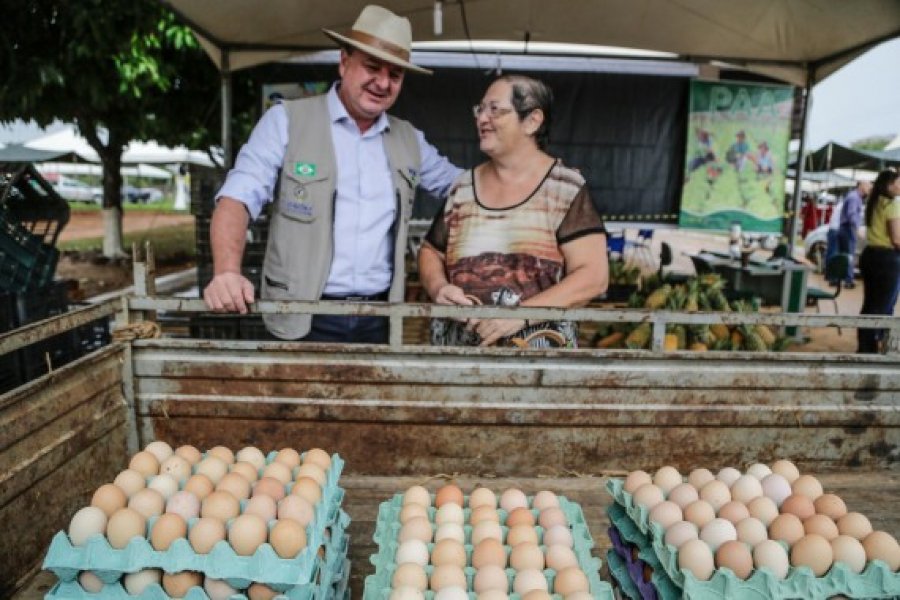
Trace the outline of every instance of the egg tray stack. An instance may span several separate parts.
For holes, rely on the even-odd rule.
[[[607,508],[607,513],[611,526],[607,531],[613,546],[607,553],[607,565],[611,575],[619,585],[623,593],[632,600],[667,600],[681,597],[681,590],[672,581],[664,570],[652,548],[651,540],[631,520],[621,505],[614,503]],[[648,581],[647,570],[650,574]]]
[[[129,595],[120,582],[125,574],[155,568],[170,573],[197,571],[207,577],[224,580],[235,589],[246,589],[253,581],[265,584],[292,600],[343,600],[347,599],[350,567],[348,559],[349,537],[346,532],[351,519],[341,508],[345,491],[337,484],[345,462],[335,453],[319,500],[314,509],[314,518],[307,527],[307,546],[294,559],[285,559],[278,556],[269,543],[263,543],[252,556],[238,556],[227,541],[219,541],[208,554],[197,554],[186,538],[175,540],[166,552],[154,550],[146,536],[133,538],[124,549],[113,548],[104,535],[92,535],[83,546],[73,546],[65,531],[56,532],[41,568],[53,572],[60,581],[44,596],[48,600],[132,600],[137,597],[146,600],[166,600],[170,598],[159,584],[151,584],[138,596]],[[77,579],[80,571],[91,571],[105,584],[99,593],[92,593],[83,589]],[[202,587],[192,587],[186,595],[187,600],[210,600]],[[146,531],[151,531],[157,517],[150,517]],[[246,595],[241,594],[230,597],[234,600],[246,600]],[[270,463],[277,453],[271,452],[265,463]],[[189,529],[199,519],[188,519]],[[241,512],[245,507],[248,500],[240,500]],[[286,493],[290,494],[292,484],[286,484]]]
[[[376,572],[365,579],[364,600],[388,600],[391,594],[393,573],[396,568],[395,558],[398,547],[397,537],[401,526],[399,516],[403,506],[403,495],[399,494],[380,505],[377,523],[373,538],[378,546],[378,552],[369,558]],[[592,596],[597,600],[612,600],[614,596],[610,584],[600,579],[601,561],[591,555],[594,544],[580,505],[562,496],[558,496],[559,504],[569,524],[574,542],[573,550],[578,560],[578,566],[587,575]],[[472,591],[476,569],[471,566],[473,549],[471,542],[472,527],[467,524],[463,528],[466,538],[464,545],[467,557],[467,566],[463,569],[466,575],[469,600],[476,600],[477,594]],[[543,572],[552,591],[556,571],[548,568]],[[534,528],[538,534],[539,545],[544,552],[543,529],[537,524]],[[506,572],[511,591],[515,570],[507,567]],[[436,511],[433,505],[428,508],[429,519],[434,523]],[[507,511],[498,508],[501,523],[506,523]],[[435,593],[429,589],[424,593],[426,600],[433,600]],[[429,564],[424,568],[429,580],[434,567]],[[464,507],[463,514],[467,523],[472,510]],[[509,600],[520,600],[521,596],[516,593],[509,593]],[[508,529],[504,524],[501,528],[505,540]],[[552,598],[558,600],[562,598],[559,594],[551,594]],[[528,496],[528,504],[532,507],[533,497]],[[428,543],[429,553],[433,548],[435,543]],[[508,558],[511,548],[504,545]],[[536,518],[539,511],[531,508]],[[467,508],[469,497],[465,496],[465,501]]]
[[[790,567],[784,580],[779,580],[766,568],[756,569],[748,579],[742,581],[729,568],[717,568],[709,581],[699,581],[691,572],[678,568],[677,549],[663,542],[664,531],[658,524],[649,522],[649,511],[633,501],[632,495],[624,490],[624,479],[610,479],[607,483],[607,490],[618,505],[622,507],[629,520],[649,542],[649,547],[664,572],[685,598],[700,600],[737,600],[767,598],[775,600],[799,598],[824,598],[841,595],[851,598],[900,598],[900,574],[892,573],[886,564],[877,560],[870,561],[861,574],[854,573],[842,563],[836,562],[823,577],[816,577],[808,567]],[[649,557],[648,547],[644,545],[639,556]],[[663,589],[657,585],[657,592]]]

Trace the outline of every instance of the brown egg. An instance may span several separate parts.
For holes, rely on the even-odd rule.
[[[837,523],[839,533],[843,535],[848,535],[856,539],[861,541],[873,531],[872,525],[867,517],[857,512],[849,512],[838,520]]]
[[[428,511],[426,507],[420,504],[411,503],[405,505],[402,507],[398,518],[400,523],[402,524],[415,517],[421,517],[428,518]]]
[[[216,518],[208,517],[200,517],[190,528],[188,534],[188,539],[195,552],[199,554],[208,554],[216,544],[226,538],[226,528],[224,522]]]
[[[251,484],[256,482],[259,478],[259,473],[256,467],[251,463],[244,461],[239,461],[230,466],[230,472],[238,474],[245,478]]]
[[[762,522],[767,528],[771,523],[779,514],[778,508],[773,500],[764,496],[752,500],[747,506],[750,516],[755,518]]]
[[[285,490],[285,485],[279,480],[269,477],[261,477],[253,486],[251,496],[256,496],[260,494],[266,495],[274,499],[276,502],[280,500],[286,495]],[[320,496],[322,491],[318,488],[318,484],[315,484]],[[294,489],[298,485],[294,483]]]
[[[815,509],[812,500],[806,495],[795,493],[785,499],[781,507],[781,512],[796,515],[801,521],[810,517],[815,514]]]
[[[291,469],[299,466],[302,461],[300,454],[295,450],[291,448],[285,448],[278,451],[272,462],[278,462],[286,465]]]
[[[431,564],[435,566],[452,565],[460,568],[464,568],[467,562],[467,558],[465,548],[463,544],[453,539],[443,539],[435,544],[430,555]]]
[[[184,445],[179,447],[175,450],[175,454],[182,457],[192,465],[199,463],[202,458],[202,455],[196,447],[189,445]]]
[[[153,549],[163,551],[168,550],[171,545],[176,539],[185,538],[187,534],[187,523],[180,515],[172,513],[165,513],[156,520],[150,532],[150,541]]]
[[[688,483],[684,483],[677,486],[671,490],[667,499],[676,504],[682,509],[683,509],[689,504],[699,499],[699,493],[695,487]]]
[[[253,582],[248,588],[246,593],[249,600],[272,600],[277,596],[281,594],[278,591],[266,585],[259,582]]]
[[[766,526],[758,519],[753,517],[749,517],[736,524],[736,529],[738,537],[738,541],[745,543],[748,547],[752,548],[762,541],[768,539],[768,534]]]
[[[423,567],[414,563],[404,563],[397,566],[392,575],[392,587],[396,588],[403,587],[411,587],[424,593],[428,586],[428,578]]]
[[[478,570],[475,575],[473,582],[473,589],[478,595],[491,590],[497,590],[507,592],[509,585],[508,577],[505,570],[495,565],[489,565]]]
[[[283,463],[273,461],[266,466],[262,472],[262,477],[270,477],[279,481],[285,485],[293,480],[292,468]],[[314,465],[308,465],[306,469],[307,473],[315,472],[317,475],[321,473],[322,481],[321,486],[328,480],[323,471]],[[298,465],[298,474],[303,467]]]
[[[545,560],[544,555],[537,543],[531,542],[522,542],[513,547],[509,556],[509,563],[510,567],[516,570],[532,569],[543,570],[545,566]]]
[[[803,521],[804,529],[807,534],[816,534],[820,535],[830,542],[832,540],[839,536],[839,532],[837,526],[831,518],[821,514],[816,514]]]
[[[173,598],[184,598],[192,587],[198,586],[202,586],[203,581],[203,577],[201,573],[192,571],[181,571],[183,572],[171,574],[169,573],[164,573],[162,579],[162,586],[166,593]]]
[[[822,495],[815,499],[814,504],[816,513],[826,516],[836,521],[847,514],[847,507],[843,500],[837,495],[828,493]]]
[[[538,518],[538,522],[545,530],[557,525],[567,526],[568,522],[564,512],[558,508],[549,508],[540,512]]]
[[[546,567],[558,571],[562,570],[568,567],[578,566],[578,560],[573,550],[569,547],[558,545],[551,545],[546,548],[545,559]]]
[[[862,544],[855,538],[845,535],[841,535],[831,540],[834,562],[842,562],[853,572],[858,574],[864,570],[866,563],[866,553]]]
[[[185,483],[183,490],[192,493],[201,501],[214,491],[215,487],[210,479],[205,475],[197,474],[190,477]]]
[[[206,475],[216,485],[228,472],[228,463],[216,456],[207,456],[196,465],[195,473]]]
[[[91,501],[91,505],[99,508],[109,517],[118,510],[127,506],[128,499],[124,491],[114,484],[104,484],[97,489],[93,495]]]
[[[120,472],[115,478],[113,483],[122,490],[128,498],[138,491],[146,487],[146,478],[140,473],[132,469],[127,469]]]
[[[482,521],[472,529],[471,536],[471,541],[472,545],[476,545],[485,539],[492,538],[503,541],[503,532],[500,525],[492,521]]]
[[[521,596],[521,600],[551,600],[552,596],[545,590],[535,589],[527,592]],[[567,599],[572,598],[572,600],[576,600],[575,597],[581,593],[577,593],[575,594],[571,594]],[[483,600],[480,595],[478,600]]]
[[[275,524],[269,533],[269,542],[276,553],[282,558],[295,558],[307,545],[306,527],[291,519],[280,519]]]
[[[214,456],[219,458],[228,465],[235,463],[235,456],[231,449],[220,445],[212,448],[207,451],[207,456]]]
[[[499,512],[494,508],[488,505],[481,505],[471,510],[469,521],[470,525],[474,526],[483,521],[492,521],[499,524],[500,520]],[[528,509],[520,509],[524,511]]]
[[[633,500],[636,505],[643,506],[649,510],[651,509],[665,500],[664,495],[661,489],[650,482],[638,488],[633,495]]]
[[[770,539],[783,541],[787,543],[789,547],[793,545],[806,534],[801,520],[795,515],[786,513],[780,515],[775,519],[771,523],[768,530]]]
[[[446,484],[437,490],[435,500],[435,506],[439,508],[448,503],[454,503],[461,507],[464,505],[464,496],[462,491],[456,484]]]
[[[508,527],[513,527],[519,525],[527,525],[531,527],[535,526],[535,518],[530,509],[519,507],[508,514],[505,525]]]
[[[554,592],[565,597],[575,593],[589,591],[589,582],[587,577],[581,569],[577,567],[570,567],[562,570],[557,573],[554,581]]]
[[[708,483],[715,480],[715,475],[710,470],[703,468],[699,468],[691,471],[688,477],[688,483],[694,487],[699,491],[701,489]]]
[[[699,529],[717,517],[714,508],[707,502],[703,500],[698,500],[685,507],[683,516],[684,520],[693,523]]]
[[[706,484],[700,491],[700,498],[708,503],[717,511],[723,506],[732,500],[730,490],[727,484],[722,481],[717,479]]]
[[[262,518],[257,515],[251,514],[243,514],[238,516],[232,521],[228,530],[228,540],[237,555],[244,556],[249,556],[253,554],[259,546],[265,543],[268,533],[266,522]]]
[[[165,500],[159,492],[153,489],[145,488],[137,492],[129,498],[128,507],[137,511],[147,518],[160,515],[163,513],[165,506]]]
[[[503,545],[499,540],[492,538],[487,538],[474,547],[472,558],[472,565],[476,570],[488,565],[493,565],[505,568],[507,564],[507,555]]]
[[[277,506],[277,519],[291,519],[299,523],[301,526],[305,527],[314,519],[314,508],[308,501],[297,495],[290,495],[282,499]]]
[[[786,479],[788,483],[792,483],[797,480],[800,476],[799,470],[797,468],[791,461],[785,460],[777,460],[771,467],[773,472],[780,475]]]
[[[109,519],[106,529],[107,538],[110,544],[113,548],[122,549],[126,547],[132,538],[138,537],[143,538],[146,534],[146,519],[142,514],[135,510],[130,508],[122,508],[114,513]]]
[[[239,501],[230,494],[222,491],[214,491],[201,501],[201,517],[211,517],[216,518],[224,522],[236,517],[240,512],[240,506]]]
[[[685,569],[691,572],[699,581],[708,581],[714,570],[714,560],[712,552],[706,543],[699,539],[688,541],[679,548],[678,555],[678,565],[680,569]]]
[[[459,567],[450,565],[443,565],[434,567],[429,581],[430,587],[433,591],[439,591],[448,587],[458,587],[466,589],[467,585],[467,580],[463,569]]]
[[[523,595],[533,590],[548,591],[548,583],[543,572],[532,569],[517,571],[514,578],[513,587],[513,592]]]
[[[753,569],[753,559],[751,553],[746,544],[739,541],[728,541],[721,545],[717,550],[715,556],[715,560],[717,567],[730,569],[739,579],[744,580],[749,577]]]
[[[244,500],[250,498],[251,489],[251,485],[249,481],[242,476],[236,473],[227,473],[218,483],[214,489],[227,492],[239,500]]]
[[[246,462],[250,464],[258,471],[265,467],[266,461],[266,457],[264,453],[256,447],[249,446],[243,448],[235,454],[235,462]]]
[[[104,586],[104,582],[95,574],[91,571],[82,571],[78,576],[78,582],[84,591],[90,593],[99,594],[102,590]]]
[[[182,456],[174,454],[162,462],[159,469],[160,474],[166,474],[171,476],[178,482],[184,481],[191,477],[192,464]]]
[[[683,478],[679,471],[673,467],[668,465],[662,467],[655,472],[653,476],[653,484],[660,488],[666,496],[674,487],[675,487],[683,483]]]
[[[874,531],[862,540],[862,544],[865,549],[867,560],[879,560],[885,562],[891,572],[897,572],[900,567],[900,546],[895,538],[889,534],[883,531]]]
[[[291,489],[291,493],[302,497],[314,506],[321,500],[322,494],[322,489],[316,481],[306,477],[301,477],[295,481]]]
[[[303,456],[303,464],[309,463],[317,465],[326,471],[331,468],[332,460],[330,455],[325,451],[319,448],[314,448],[307,451]]]
[[[403,542],[412,539],[417,539],[427,544],[431,542],[433,537],[433,531],[431,523],[428,519],[421,517],[417,517],[411,519],[402,525],[398,534],[398,542]]]
[[[815,534],[809,534],[797,541],[791,548],[790,557],[791,565],[795,567],[805,566],[810,568],[816,577],[822,577],[830,568],[833,561],[833,552],[831,544],[822,536]]]
[[[160,463],[154,454],[144,451],[140,451],[131,458],[128,468],[137,471],[142,474],[145,478],[149,478],[158,474],[159,472]]]
[[[664,531],[670,526],[675,523],[682,520],[683,516],[681,508],[675,503],[671,501],[664,501],[653,508],[649,514],[649,521],[660,525]]]
[[[725,519],[736,525],[741,521],[751,516],[748,509],[742,502],[736,501],[731,501],[721,507],[718,513],[718,517]]]
[[[646,471],[640,470],[629,472],[624,483],[624,490],[633,495],[636,491],[639,488],[646,484],[652,484],[652,478]]]
[[[277,515],[278,506],[274,499],[264,494],[259,494],[250,499],[245,505],[243,511],[244,514],[254,514],[260,517],[267,522],[275,519]],[[290,496],[307,504],[306,501],[298,496]]]
[[[484,506],[492,509],[496,509],[498,500],[495,493],[491,490],[485,487],[479,487],[472,491],[469,500],[469,508],[473,509]]]
[[[792,483],[792,490],[794,494],[801,494],[806,496],[811,500],[815,500],[823,494],[823,489],[821,483],[814,477],[810,475],[802,475]]]

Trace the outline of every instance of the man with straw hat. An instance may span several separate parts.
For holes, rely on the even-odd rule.
[[[204,291],[204,299],[212,311],[245,313],[254,296],[254,286],[240,274],[248,219],[258,217],[267,202],[273,201],[268,243],[263,267],[260,298],[274,300],[299,300],[402,301],[404,296],[404,254],[408,223],[417,186],[443,198],[460,171],[436,151],[410,123],[386,114],[398,97],[406,71],[431,74],[409,61],[412,39],[410,21],[378,6],[370,5],[364,8],[346,36],[324,28],[323,32],[340,45],[339,79],[325,95],[278,103],[262,117],[243,148],[218,195],[210,231],[215,275]],[[385,343],[389,335],[386,318],[294,315],[267,315],[263,318],[270,333],[279,339],[360,343]]]

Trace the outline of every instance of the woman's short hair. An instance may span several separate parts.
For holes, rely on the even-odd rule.
[[[524,120],[532,111],[538,109],[542,111],[544,119],[534,136],[539,148],[546,149],[549,142],[549,135],[552,116],[553,93],[549,87],[541,81],[522,75],[504,75],[498,79],[507,82],[512,86],[512,105],[520,120]]]

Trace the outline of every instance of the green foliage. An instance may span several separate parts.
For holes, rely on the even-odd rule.
[[[849,146],[853,149],[863,151],[880,151],[884,150],[888,143],[892,142],[893,136],[887,135],[882,136],[873,136],[855,141]]]
[[[195,228],[191,225],[184,225],[174,227],[156,228],[140,232],[125,234],[125,246],[129,248],[135,242],[142,246],[148,239],[152,244],[157,261],[164,262],[171,258],[195,257],[196,253],[196,245]],[[58,243],[59,250],[72,250],[83,251],[100,250],[102,246],[102,238],[88,238]]]

